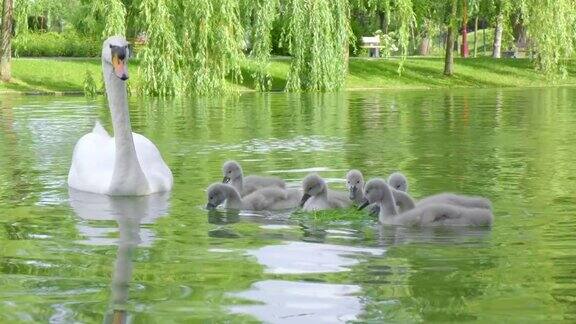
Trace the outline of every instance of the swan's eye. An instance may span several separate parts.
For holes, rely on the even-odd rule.
[[[228,174],[231,174],[232,173],[231,169],[229,172],[228,170]]]
[[[356,184],[359,184],[359,181],[357,181]]]
[[[213,196],[210,196],[209,199],[212,200],[213,198]]]

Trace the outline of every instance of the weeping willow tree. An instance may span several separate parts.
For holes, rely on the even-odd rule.
[[[398,33],[402,59],[401,60],[397,71],[401,74],[403,70],[403,65],[406,58],[408,54],[411,31],[411,28],[415,27],[416,18],[414,13],[413,8],[412,0],[395,0],[396,10],[397,15],[400,23],[398,29]]]
[[[103,17],[104,25],[102,32],[102,38],[105,39],[112,35],[125,35],[126,27],[125,21],[126,13],[126,9],[121,0],[95,0],[92,2],[91,13],[94,15]]]
[[[255,81],[257,91],[266,91],[270,90],[272,85],[271,78],[268,70],[270,62],[272,47],[272,39],[271,35],[274,22],[278,18],[279,0],[243,0],[241,7],[241,12],[243,16],[243,24],[247,33],[250,37],[249,41],[251,46],[250,57],[256,65],[256,69],[252,76]]]
[[[229,90],[227,79],[237,83],[241,78],[240,68],[244,55],[242,51],[245,45],[242,24],[240,23],[239,0],[208,0],[183,2],[170,0],[141,0],[139,8],[143,29],[148,38],[148,44],[138,53],[141,59],[140,70],[143,82],[140,88],[146,94],[164,96],[186,94],[207,94]]]
[[[182,27],[180,37],[181,37],[183,60],[182,69],[186,90],[201,94],[210,93],[216,91],[227,90],[228,85],[227,76],[236,83],[241,80],[240,66],[244,56],[242,51],[245,46],[244,33],[240,20],[238,0],[215,0],[209,1],[184,2],[183,7]]]
[[[303,90],[316,91],[332,91],[342,88],[344,84],[347,70],[348,43],[351,33],[349,22],[350,12],[347,0],[318,0],[314,1],[300,0],[287,0],[285,4],[285,12],[287,24],[283,36],[283,43],[287,44],[292,60],[286,86],[286,91],[299,91]]]
[[[15,20],[14,32],[16,35],[20,34],[24,34],[28,32],[28,16],[31,11],[31,7],[32,3],[28,0],[15,0],[14,3],[15,10],[14,11],[14,22]]]
[[[573,56],[576,42],[576,0],[523,0],[521,3],[521,10],[526,27],[534,46],[536,67],[540,70],[549,75],[558,75],[565,76],[567,73],[565,60]]]
[[[143,0],[139,7],[148,38],[148,44],[137,54],[141,61],[139,67],[139,73],[142,78],[142,83],[138,88],[143,92],[150,95],[165,96],[175,95],[181,92],[181,82],[178,63],[181,57],[181,46],[177,39],[173,22],[173,18],[170,12],[166,0]]]

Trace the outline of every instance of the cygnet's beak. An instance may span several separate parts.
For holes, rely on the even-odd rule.
[[[303,207],[306,202],[311,196],[309,194],[305,193],[304,193],[299,205],[301,207]]]
[[[209,202],[208,202],[206,206],[206,209],[211,210],[217,209],[215,208],[218,207],[213,204]]]
[[[225,183],[229,183],[231,180],[232,179],[226,176],[225,177],[224,175],[223,180],[222,182]]]
[[[351,186],[349,189],[349,198],[350,200],[354,200],[355,199],[357,190],[356,186]]]
[[[371,204],[369,202],[367,199],[358,209],[358,210],[362,210]]]

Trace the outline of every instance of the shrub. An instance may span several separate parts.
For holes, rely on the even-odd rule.
[[[84,79],[83,84],[84,95],[88,97],[93,97],[98,94],[98,90],[95,79],[94,78],[92,74],[89,70],[86,70]]]
[[[12,48],[14,57],[95,57],[100,55],[101,46],[99,40],[89,37],[80,35],[72,31],[61,33],[50,32],[44,33],[31,33],[21,34],[14,38]]]

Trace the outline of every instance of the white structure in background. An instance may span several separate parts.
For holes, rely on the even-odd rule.
[[[362,48],[367,48],[369,51],[369,57],[377,58],[380,57],[380,37],[378,36],[366,36],[362,37]]]

